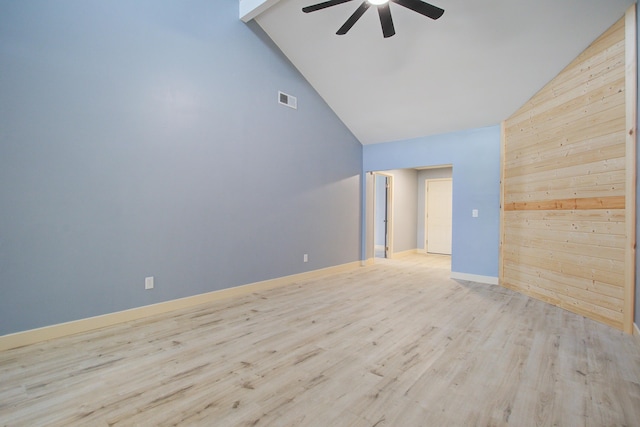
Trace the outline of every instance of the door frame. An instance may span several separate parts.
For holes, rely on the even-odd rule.
[[[428,183],[435,181],[451,181],[452,185],[452,200],[453,198],[453,177],[449,178],[426,178],[424,181],[424,215],[423,219],[424,223],[424,253],[428,254],[428,208]],[[452,230],[453,228],[453,220],[452,222]],[[453,211],[453,205],[452,208]]]
[[[387,192],[386,214],[387,218],[386,229],[386,237],[385,258],[393,258],[393,175],[382,172],[372,172],[374,179],[373,185],[374,189],[373,194],[373,235],[371,239],[370,248],[375,263],[375,247],[376,215],[376,211],[375,207],[377,202],[376,180],[379,177],[385,177],[387,180]]]

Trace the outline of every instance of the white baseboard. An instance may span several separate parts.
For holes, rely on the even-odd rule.
[[[498,277],[477,275],[457,272],[452,271],[450,277],[455,280],[473,281],[474,282],[493,285],[498,285]]]
[[[409,250],[398,252],[393,253],[392,258],[400,258],[416,254],[419,251],[416,249],[411,249]]]
[[[634,334],[639,341],[640,339],[640,326],[639,328],[638,324],[634,323]]]
[[[313,279],[352,270],[360,267],[360,261],[341,265],[254,283],[210,292],[112,313],[39,328],[0,336],[0,351],[6,350],[70,335],[89,331],[151,316],[228,298],[246,295],[254,292],[266,290],[288,285],[295,282]]]

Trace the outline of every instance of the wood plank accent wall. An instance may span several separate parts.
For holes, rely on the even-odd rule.
[[[629,255],[635,248],[635,232],[628,222],[635,222],[635,152],[630,152],[630,144],[635,151],[635,121],[628,121],[628,103],[635,103],[636,59],[626,58],[629,45],[624,38],[632,36],[635,50],[635,4],[630,11],[593,43],[556,77],[503,124],[502,166],[500,283],[504,286],[631,333],[633,325],[633,284],[634,257]],[[633,24],[633,36],[625,27]],[[633,96],[629,96],[628,87],[632,87]],[[634,164],[628,160],[633,155]]]

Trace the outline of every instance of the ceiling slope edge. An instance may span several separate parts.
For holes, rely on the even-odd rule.
[[[244,23],[248,22],[280,1],[281,0],[239,0],[239,17]]]

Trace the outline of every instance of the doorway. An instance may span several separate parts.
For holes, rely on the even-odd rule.
[[[374,254],[374,258],[390,258],[392,253],[392,190],[393,186],[392,184],[393,176],[380,173],[374,173]]]
[[[452,249],[452,179],[447,178],[445,179],[425,179],[425,247],[427,253],[451,255]]]

